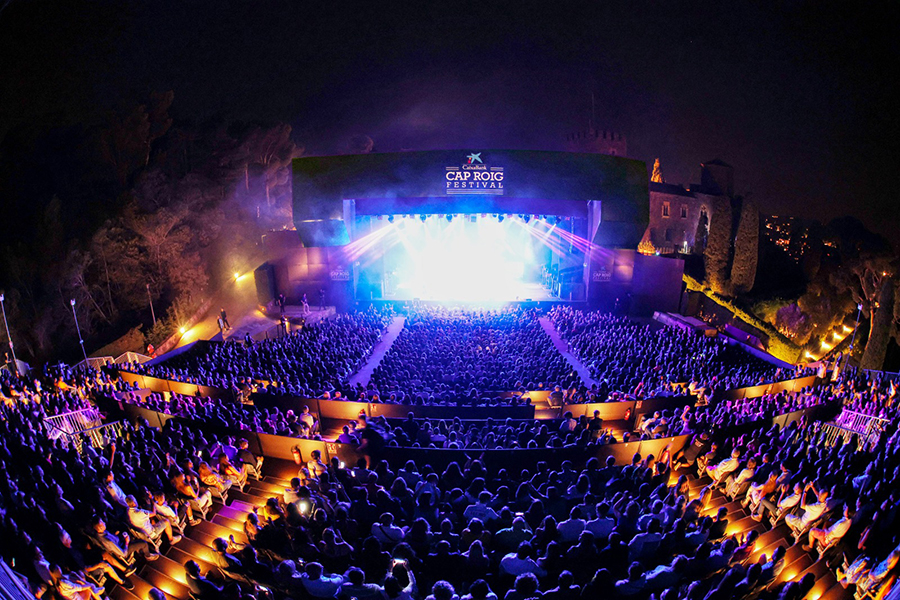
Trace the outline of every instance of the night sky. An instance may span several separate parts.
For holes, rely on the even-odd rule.
[[[461,148],[561,149],[564,135],[588,126],[594,92],[596,125],[627,135],[630,156],[650,162],[659,156],[668,182],[697,182],[700,162],[718,157],[734,166],[737,192],[754,196],[764,212],[824,219],[851,213],[891,239],[900,222],[896,185],[899,161],[898,103],[894,91],[899,56],[895,20],[874,5],[861,11],[857,3],[781,2],[777,3],[483,2],[477,3],[302,1],[177,2],[0,0],[0,138],[13,127],[39,130],[47,125],[92,124],[107,107],[144,101],[152,90],[175,90],[172,114],[177,120],[197,122],[217,116],[230,120],[291,123],[296,141],[311,154],[343,153],[351,135],[368,134],[378,150]]]

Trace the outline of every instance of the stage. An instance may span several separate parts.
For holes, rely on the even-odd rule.
[[[482,304],[493,302],[507,303],[512,302],[563,302],[560,298],[552,294],[549,289],[538,283],[521,283],[516,286],[508,289],[507,293],[493,294],[488,299],[475,288],[469,286],[459,287],[459,294],[441,289],[429,294],[427,289],[419,289],[420,295],[414,295],[410,289],[398,289],[392,294],[385,294],[384,300],[436,302],[475,302]]]

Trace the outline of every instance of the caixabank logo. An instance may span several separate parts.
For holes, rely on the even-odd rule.
[[[445,168],[445,189],[447,195],[477,194],[496,195],[504,195],[504,168],[497,166],[488,166],[482,157],[483,152],[473,152],[465,156],[465,162],[458,166],[449,166]]]

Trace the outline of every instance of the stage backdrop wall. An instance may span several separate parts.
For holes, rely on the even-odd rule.
[[[598,154],[510,150],[443,150],[433,151],[299,158],[293,160],[293,217],[301,240],[307,245],[313,245],[312,229],[344,218],[342,200],[357,200],[358,214],[401,214],[421,205],[438,212],[476,213],[509,212],[514,214],[525,212],[525,206],[545,206],[542,202],[579,201],[585,205],[592,200],[602,202],[602,221],[592,241],[602,246],[636,248],[649,221],[649,196],[646,166],[642,161]],[[466,188],[460,178],[477,169],[491,180],[479,183],[478,189]],[[572,208],[561,204],[562,214],[570,214]],[[478,156],[469,164],[471,154]]]

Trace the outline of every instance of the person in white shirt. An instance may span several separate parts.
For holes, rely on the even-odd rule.
[[[344,582],[343,576],[339,574],[326,574],[322,564],[315,562],[311,562],[306,565],[304,572],[300,574],[300,580],[303,587],[310,596],[314,598],[334,598],[337,594]]]
[[[817,540],[823,548],[827,548],[843,538],[851,527],[853,514],[850,506],[845,504],[843,510],[842,518],[837,521],[827,528],[811,528],[808,535],[808,544],[801,546],[805,551],[809,551],[814,548]]]
[[[371,535],[380,541],[384,545],[393,546],[402,541],[404,537],[404,532],[402,528],[395,525],[393,514],[388,512],[381,515],[379,522],[373,524],[371,530]]]
[[[136,499],[130,495],[126,497],[126,501],[128,508],[128,518],[129,522],[133,528],[141,532],[151,540],[158,540],[164,532],[170,543],[174,545],[181,541],[182,536],[175,534],[170,521],[146,510],[139,508]]]
[[[823,515],[827,508],[826,504],[829,494],[828,490],[816,491],[812,483],[808,483],[804,489],[804,494],[811,489],[816,493],[816,502],[807,504],[801,500],[801,507],[804,511],[801,516],[793,515],[786,515],[785,522],[791,529],[795,536],[799,534],[811,524]]]
[[[285,505],[298,503],[301,499],[300,491],[302,487],[300,477],[293,477],[290,482],[292,487],[285,489],[282,495],[283,502]]]
[[[315,421],[315,417],[311,414],[308,406],[303,406],[300,416],[298,418],[301,422],[305,423],[311,431],[314,429]]]
[[[725,494],[733,499],[745,492],[745,487],[748,486],[756,471],[756,458],[750,458],[747,463],[746,467],[735,475],[730,475],[726,480]]]
[[[470,522],[474,519],[478,519],[485,523],[499,518],[497,513],[489,505],[493,497],[489,491],[482,491],[479,495],[477,503],[467,506],[463,514],[466,521]]]
[[[312,476],[318,478],[327,470],[327,467],[321,459],[321,451],[317,449],[311,452],[310,459],[307,463],[307,468]]]
[[[578,422],[573,416],[571,412],[567,411],[563,416],[563,419],[558,430],[561,433],[566,433],[573,432],[577,426]]]
[[[734,449],[730,457],[714,465],[707,466],[706,471],[713,481],[715,486],[722,483],[728,475],[735,471],[738,467],[741,453],[739,449]]]
[[[585,525],[585,530],[589,531],[594,535],[596,540],[606,540],[609,536],[615,526],[615,520],[609,516],[609,505],[604,502],[597,504],[597,518],[589,521]]]
[[[106,472],[105,480],[106,486],[105,488],[110,497],[115,503],[123,508],[127,508],[127,504],[126,495],[114,480],[114,473],[110,470]]]
[[[516,552],[505,555],[501,560],[500,565],[500,569],[502,573],[515,577],[527,573],[531,573],[539,577],[546,576],[546,571],[542,568],[531,558],[532,550],[530,543],[526,542],[522,542],[519,546]]]
[[[60,597],[66,600],[102,600],[104,589],[98,586],[92,585],[85,581],[78,578],[73,574],[63,576],[59,565],[52,565],[49,570],[51,578]]]
[[[658,549],[661,541],[660,528],[660,522],[654,519],[649,522],[647,533],[640,533],[634,536],[628,546],[629,550],[629,560],[634,561],[639,561],[645,558],[651,557]]]
[[[578,540],[578,538],[585,529],[586,524],[582,517],[581,509],[577,506],[571,509],[569,519],[565,520],[558,524],[557,530],[559,535],[559,541],[566,543],[572,543]]]
[[[750,515],[755,520],[760,521],[764,518],[766,509],[770,512],[773,520],[779,520],[785,513],[799,504],[804,491],[801,483],[796,483],[792,492],[788,493],[788,487],[782,490],[781,496],[776,505],[767,499],[762,498],[758,506],[758,512]]]

